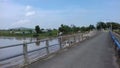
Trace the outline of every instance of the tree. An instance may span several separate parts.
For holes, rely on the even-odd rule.
[[[70,32],[71,32],[71,27],[70,27],[66,25],[61,24],[61,26],[59,28],[59,32],[63,32],[61,33],[66,34]]]
[[[94,25],[89,25],[88,29],[89,27],[89,30],[91,30],[95,29]]]
[[[82,26],[80,29],[82,33],[83,32],[86,31],[86,27]]]
[[[102,22],[98,22],[96,26],[98,30],[102,29],[106,29],[107,28],[106,23]]]
[[[75,33],[79,31],[80,31],[80,27],[76,27],[75,25],[71,25],[71,31]]]
[[[120,29],[120,24],[115,22],[107,22],[106,25],[107,23],[107,28],[110,28],[112,24],[112,29]]]
[[[41,31],[40,30],[40,29],[39,25],[37,25],[36,27],[35,25],[35,30],[38,35]]]

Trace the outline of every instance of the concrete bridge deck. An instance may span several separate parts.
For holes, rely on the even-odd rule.
[[[86,40],[86,41],[79,44],[77,45],[79,46],[76,46],[65,51],[54,56],[53,56],[50,58],[46,60],[40,61],[38,61],[28,66],[28,68],[118,68],[116,62],[115,64],[114,49],[112,47],[113,44],[108,32],[102,32],[102,33],[88,40]]]

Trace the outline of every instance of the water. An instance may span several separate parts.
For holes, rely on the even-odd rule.
[[[9,37],[0,37],[0,47],[9,46],[16,44],[20,44],[24,42],[24,41],[27,42],[31,42],[39,40],[35,38],[23,38]],[[23,53],[23,46],[17,46],[13,47],[0,49],[0,60],[3,59],[13,56],[18,54]],[[28,46],[28,51],[30,51],[38,49],[44,47],[46,47],[46,42],[45,41],[43,42],[39,42],[26,45]],[[28,54],[32,56],[29,58],[36,56],[38,56],[39,53],[39,56],[45,54],[46,54],[46,49],[42,49],[41,51],[38,51]],[[57,46],[52,46],[49,48],[50,52],[55,52],[53,51],[59,50],[59,45],[55,45]],[[59,44],[58,43],[58,39],[52,39],[49,41],[49,45]]]

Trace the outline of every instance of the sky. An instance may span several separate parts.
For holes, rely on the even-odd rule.
[[[109,21],[116,22],[120,23],[120,0],[0,0],[0,29],[6,29],[20,27],[34,28],[37,24],[38,25],[42,28],[48,28],[46,29],[53,28],[58,28],[61,24],[70,25],[83,26],[87,26],[91,24],[96,25],[96,23],[100,21],[109,22]]]

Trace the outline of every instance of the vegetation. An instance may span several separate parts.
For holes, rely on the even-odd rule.
[[[115,22],[105,22],[107,23],[102,22],[98,22],[96,26],[98,30],[105,29],[111,29],[115,32],[119,34],[120,34],[120,24]]]
[[[84,32],[89,31],[95,29],[94,25],[90,25],[87,27],[82,26],[84,27],[78,27],[74,25],[70,26],[61,24],[61,25],[58,30],[60,31],[58,32],[62,32],[64,34],[68,34],[80,32]]]
[[[96,28],[95,27],[94,25],[89,25],[88,30],[92,30]]]
[[[63,34],[67,34],[71,32],[71,27],[70,27],[67,25],[60,24],[62,25],[59,27],[59,32],[62,32]]]
[[[106,29],[107,27],[105,23],[103,22],[98,22],[96,26],[96,27],[98,30],[102,29]]]
[[[59,33],[62,33],[62,35],[71,34],[79,32],[84,32],[89,31],[95,29],[101,30],[102,29],[106,30],[107,29],[111,27],[112,25],[112,30],[116,31],[116,32],[120,33],[120,24],[115,22],[105,22],[107,23],[103,22],[99,22],[96,24],[96,28],[95,26],[90,24],[90,25],[85,27],[85,26],[80,27],[73,25],[70,26],[62,24],[60,26],[58,29],[48,29],[40,28],[40,26],[39,25],[35,26],[35,29],[24,29],[26,28],[22,29],[24,28],[20,29],[14,29],[4,30],[0,30],[0,36],[7,36],[22,37],[41,37],[39,38],[53,37],[58,36]]]
[[[103,29],[107,29],[112,27],[112,30],[120,29],[120,24],[115,22],[105,22],[107,23],[102,22],[98,22],[96,26],[98,30]]]
[[[37,25],[36,27],[35,25],[35,30],[37,34],[41,33],[41,31],[39,25]]]

